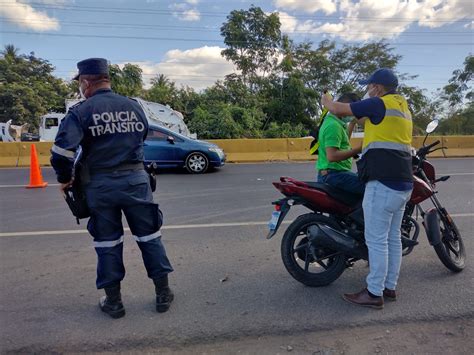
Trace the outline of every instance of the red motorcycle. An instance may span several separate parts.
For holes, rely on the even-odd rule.
[[[359,260],[368,260],[368,252],[364,237],[364,222],[362,206],[362,196],[348,193],[323,183],[299,181],[288,177],[281,177],[279,181],[272,184],[286,197],[272,203],[275,207],[269,226],[268,240],[274,236],[292,206],[302,205],[313,212],[301,215],[292,222],[284,233],[281,246],[281,255],[287,271],[298,281],[308,286],[316,287],[328,285],[334,281],[349,267]],[[446,267],[455,272],[461,272],[465,266],[465,250],[461,235],[453,220],[436,196],[436,183],[448,180],[449,176],[436,177],[434,166],[426,159],[426,155],[445,147],[433,148],[441,142],[439,140],[425,147],[426,138],[436,127],[438,121],[432,121],[427,128],[427,134],[422,146],[413,157],[414,188],[410,200],[407,204],[401,228],[403,255],[408,255],[418,243],[420,228],[417,216],[421,216],[428,240],[435,250],[439,258]],[[421,203],[430,199],[435,207],[427,210],[422,209]]]

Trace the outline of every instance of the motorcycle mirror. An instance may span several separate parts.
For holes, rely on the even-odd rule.
[[[439,125],[439,121],[436,119],[432,121],[427,125],[426,132],[428,134],[432,133],[437,127]]]

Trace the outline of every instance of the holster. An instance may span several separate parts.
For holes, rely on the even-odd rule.
[[[82,164],[76,163],[74,170],[74,180],[72,185],[65,190],[65,198],[66,202],[72,213],[76,218],[78,225],[79,223],[79,219],[82,219],[90,217],[90,213],[82,183],[83,183],[83,174],[87,178],[87,169],[83,168]]]

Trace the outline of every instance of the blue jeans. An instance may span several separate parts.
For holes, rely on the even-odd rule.
[[[367,288],[373,295],[382,296],[384,288],[395,290],[398,280],[401,263],[402,254],[401,237],[401,225],[405,206],[410,198],[412,191],[399,191],[391,189],[378,181],[369,181],[366,186],[363,202],[363,206],[365,225],[365,238],[369,253],[369,263],[370,271],[366,280],[367,284]]]
[[[323,176],[318,174],[318,182],[322,182],[330,185],[336,188],[352,193],[363,195],[365,188],[365,184],[359,180],[358,175],[350,171],[329,171],[328,175]]]

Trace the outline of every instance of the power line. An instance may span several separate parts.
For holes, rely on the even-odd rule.
[[[209,28],[193,26],[169,26],[145,24],[129,23],[117,23],[103,22],[105,23],[90,22],[60,21],[60,26],[69,26],[73,27],[78,26],[84,26],[102,28],[117,28],[140,29],[159,29],[188,32],[210,32],[214,33],[220,29],[214,28]],[[414,35],[414,36],[423,35],[439,35],[446,36],[450,35],[457,36],[470,36],[474,35],[467,30],[465,31],[437,31],[433,32],[421,31],[399,32],[395,31],[390,32],[388,31],[377,32],[371,31],[351,31],[351,33],[358,34],[397,34],[401,36]],[[6,18],[4,19],[11,23],[38,24],[56,24],[58,21],[46,20],[14,20]],[[302,31],[296,30],[289,33],[296,34],[340,34],[340,32],[328,31],[320,31],[316,32],[312,31]]]
[[[170,62],[162,61],[155,64],[166,65],[192,65],[190,66],[199,65],[220,65],[224,66],[233,65],[235,64],[228,62],[194,62],[174,61]],[[437,67],[441,68],[448,67],[454,67],[451,65],[441,65],[419,64],[398,64],[397,67]],[[112,62],[125,63],[140,63],[151,62],[148,60],[136,59],[134,60],[130,59],[126,59],[108,58],[108,60]],[[69,61],[78,62],[84,58],[49,58],[48,61]]]
[[[115,39],[124,39],[147,40],[173,41],[194,42],[202,42],[223,43],[222,40],[207,39],[199,38],[200,39],[185,38],[154,37],[136,36],[101,35],[75,34],[42,33],[32,32],[8,31],[0,31],[0,33],[43,36],[66,37],[92,38]],[[463,46],[472,45],[474,42],[435,42],[431,43],[427,42],[414,42],[410,43],[400,43],[392,44],[390,45],[405,46],[409,46],[414,45],[418,46],[431,45],[456,46]],[[229,43],[250,43],[247,41],[229,41]]]
[[[71,5],[58,6],[41,3],[30,2],[27,5],[33,6],[39,9],[48,9],[64,11],[91,12],[123,13],[134,14],[161,15],[172,15],[177,14],[186,15],[186,10],[165,10],[147,9],[116,7],[77,6]],[[425,20],[418,18],[394,18],[372,17],[343,17],[344,20],[367,21],[371,21],[382,20],[388,22],[413,22],[417,21],[430,22],[445,22],[447,23],[457,21],[470,22],[474,18],[458,19],[449,19]],[[341,20],[341,17],[329,16],[300,15],[292,16],[278,15],[281,18],[293,18],[310,19],[333,20]],[[200,11],[199,14],[204,17],[217,17],[228,16],[230,13],[218,12]],[[4,6],[10,7],[18,5],[10,2],[0,2]]]

